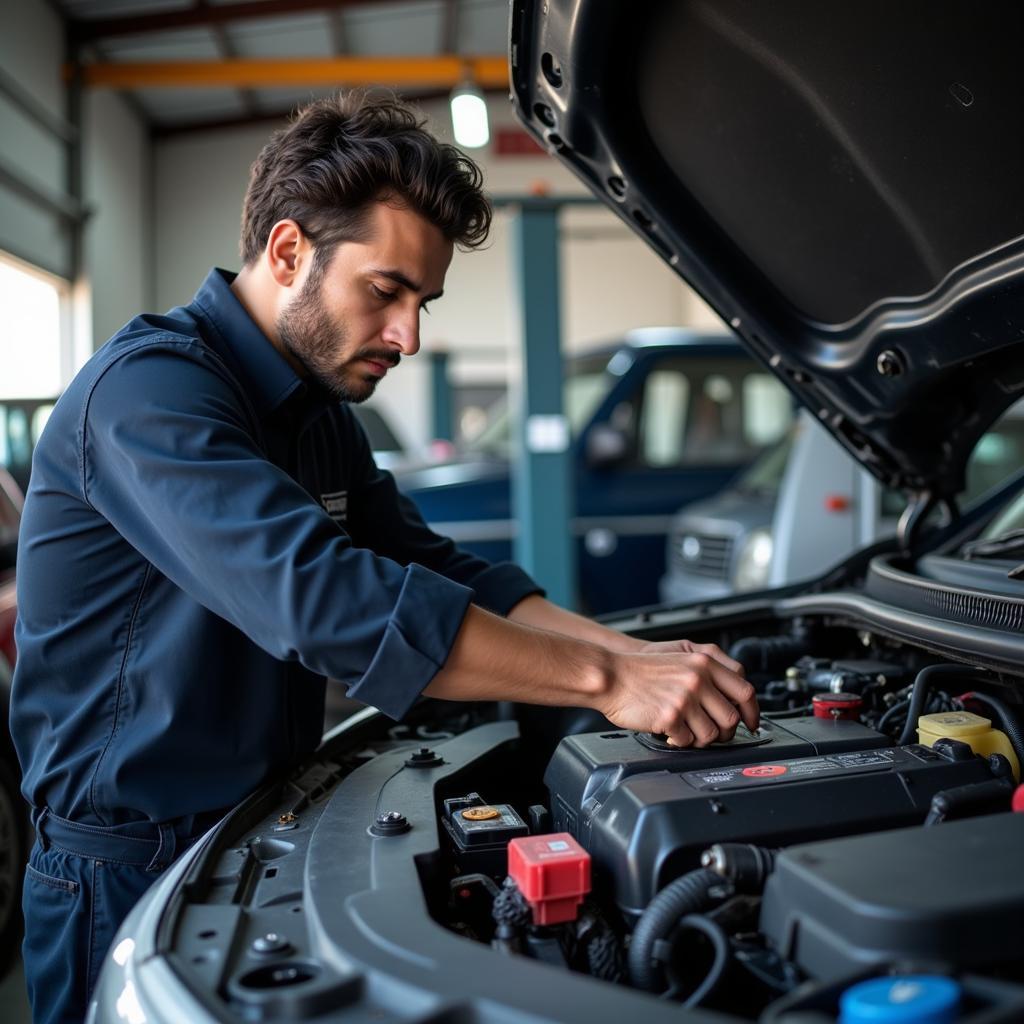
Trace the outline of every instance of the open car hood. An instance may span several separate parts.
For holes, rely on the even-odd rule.
[[[774,5],[751,0],[653,0],[640,6],[619,0],[513,0],[510,49],[514,103],[526,127],[704,297],[750,348],[878,479],[931,501],[948,499],[963,488],[966,459],[985,430],[1024,390],[1024,134],[1020,130],[1024,93],[1019,54],[1024,44],[1024,8],[1010,2],[975,5],[934,0],[839,5],[799,0]]]

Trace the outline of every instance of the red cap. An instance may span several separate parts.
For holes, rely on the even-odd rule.
[[[1024,784],[1017,787],[1012,799],[1012,810],[1015,812],[1019,812],[1024,813]]]
[[[590,856],[567,832],[517,838],[508,843],[508,873],[514,880],[533,911],[534,925],[549,925],[574,920],[583,897],[590,891]]]
[[[813,713],[815,717],[832,720],[849,720],[858,721],[863,708],[863,701],[861,697],[855,694],[843,693],[816,694],[812,699]]]

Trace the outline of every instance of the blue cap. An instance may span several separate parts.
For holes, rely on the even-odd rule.
[[[841,996],[839,1024],[952,1024],[957,1020],[961,994],[961,986],[949,978],[938,976],[915,975],[909,976],[877,978],[854,985]]]

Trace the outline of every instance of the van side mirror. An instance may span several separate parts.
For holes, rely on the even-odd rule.
[[[586,439],[586,458],[588,465],[593,467],[608,466],[622,461],[626,457],[629,447],[628,438],[622,430],[607,423],[600,423],[595,425],[588,431]]]

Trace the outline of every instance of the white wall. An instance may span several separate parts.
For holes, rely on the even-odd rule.
[[[273,128],[265,127],[171,138],[158,143],[155,150],[156,303],[160,310],[189,300],[210,265],[236,268],[239,217],[250,165]],[[632,326],[718,323],[706,306],[640,241],[610,212],[597,207],[570,209],[562,213],[562,314],[564,347],[571,351],[595,340],[611,338]],[[519,335],[518,310],[511,253],[510,214],[498,210],[490,243],[483,251],[456,254],[446,281],[446,295],[424,319],[421,331],[425,350],[441,346],[454,352],[453,371],[457,379],[500,380],[516,363]],[[561,164],[545,156],[503,158],[485,152],[474,154],[484,169],[486,188],[493,194],[523,194],[537,186],[553,195],[586,194],[585,188]],[[429,368],[425,359],[408,361],[385,381],[375,400],[407,436],[420,441],[429,435]],[[437,135],[451,141],[446,103],[425,108]],[[497,99],[491,102],[492,127],[516,123],[508,103]],[[467,348],[492,351],[496,358],[457,356]]]
[[[91,212],[85,228],[83,258],[90,303],[89,321],[92,347],[98,347],[136,313],[152,309],[151,199],[150,148],[148,132],[133,109],[117,93],[101,90],[86,94],[84,117],[83,182],[85,201]]]
[[[240,264],[238,248],[241,207],[252,162],[271,133],[271,125],[213,134],[199,133],[158,141],[154,147],[154,221],[155,299],[158,312],[189,301],[212,265],[237,270]]]
[[[83,356],[103,341],[133,314],[152,305],[151,284],[152,275],[150,218],[149,141],[147,128],[121,96],[104,90],[85,95],[82,132],[83,200],[90,213],[84,229],[82,278],[75,283],[73,320],[78,334],[74,350]],[[66,114],[62,73],[64,34],[61,20],[46,0],[20,0],[4,5],[0,43],[0,66],[58,117]],[[0,150],[5,161],[15,166],[24,176],[60,194],[68,190],[66,147],[4,99],[0,104]],[[42,265],[61,256],[62,240],[55,235],[52,218],[22,202],[12,210],[3,205],[0,215],[17,242],[15,254]]]

